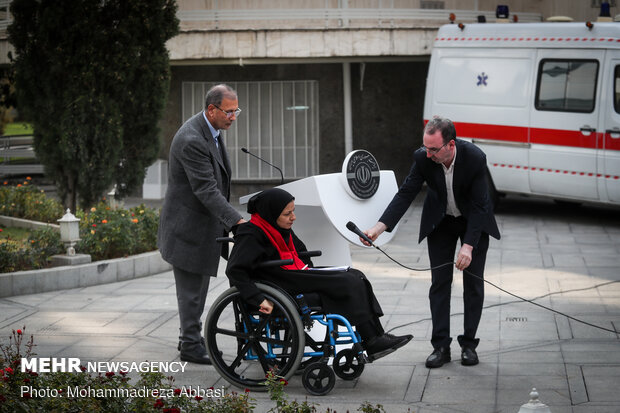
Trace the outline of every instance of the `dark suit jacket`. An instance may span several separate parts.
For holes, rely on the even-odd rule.
[[[170,149],[168,186],[160,217],[158,237],[158,245],[163,258],[172,265],[187,271],[216,277],[222,246],[214,240],[226,233],[243,217],[229,203],[231,175],[231,169],[222,137],[219,141],[222,152],[217,147],[201,111],[185,122],[174,137]]]
[[[457,207],[467,222],[467,228],[463,242],[472,245],[475,249],[482,231],[499,240],[500,236],[493,212],[493,207],[488,192],[486,161],[486,156],[479,148],[469,142],[456,139],[457,152],[453,175],[453,190]],[[420,226],[419,243],[437,227],[446,214],[447,196],[445,177],[442,166],[429,159],[423,149],[419,149],[414,154],[414,162],[409,174],[379,220],[388,226],[388,231],[392,230],[417,196],[425,181],[427,185],[427,194],[424,204]]]

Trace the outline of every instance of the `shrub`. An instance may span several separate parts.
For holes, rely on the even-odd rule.
[[[30,235],[25,246],[23,243],[9,239],[0,242],[0,272],[10,272],[44,268],[48,265],[48,258],[53,255],[62,253],[64,249],[58,232],[50,227],[33,231]]]
[[[30,184],[31,180],[28,176],[23,183],[16,186],[12,186],[8,185],[8,181],[4,181],[2,186],[0,186],[0,215],[3,215],[27,219],[43,222],[54,223],[63,215],[63,206],[57,201],[47,197],[44,192],[35,186]]]
[[[141,205],[130,209],[113,209],[103,201],[87,211],[77,211],[75,215],[80,219],[80,240],[75,246],[77,252],[91,255],[93,261],[124,257],[157,249],[157,234],[159,219],[158,210]],[[48,259],[51,255],[63,253],[64,249],[57,230],[49,228],[32,232],[26,246],[14,241],[0,242],[0,273],[43,268],[48,265]],[[0,214],[39,221],[56,223],[64,214],[62,206],[55,200],[48,198],[27,180],[17,186],[11,186],[6,183],[0,187]]]
[[[101,202],[87,213],[80,211],[75,215],[80,219],[80,240],[76,246],[76,250],[82,253],[90,254],[94,261],[122,257],[149,251],[157,250],[157,233],[159,218],[156,210],[141,205],[128,210],[122,209],[113,209],[105,203]]]

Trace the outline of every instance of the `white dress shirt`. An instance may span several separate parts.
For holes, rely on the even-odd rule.
[[[444,171],[447,195],[447,201],[446,214],[456,217],[461,216],[461,214],[456,204],[453,189],[453,179],[454,167],[456,160],[457,153],[456,152],[456,145],[454,148],[454,157],[451,163],[450,167],[446,167],[443,163],[441,165]]]

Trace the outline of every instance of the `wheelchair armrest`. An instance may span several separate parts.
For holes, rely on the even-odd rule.
[[[322,251],[318,250],[314,250],[312,251],[306,251],[300,252],[297,254],[301,257],[317,257],[322,255]]]
[[[232,242],[234,242],[234,239],[231,237],[217,237],[216,240],[217,243]]]
[[[280,266],[293,264],[293,259],[289,259],[287,260],[273,260],[265,261],[256,266],[258,268],[278,267]]]

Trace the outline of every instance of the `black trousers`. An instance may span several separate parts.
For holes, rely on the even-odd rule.
[[[484,299],[484,281],[476,278],[466,272],[470,272],[483,278],[487,252],[489,244],[489,235],[482,232],[478,244],[473,250],[471,264],[463,273],[464,324],[463,334],[458,336],[458,341],[461,347],[465,346],[475,349],[479,341],[476,335],[481,316]],[[448,348],[452,340],[450,333],[450,300],[454,265],[447,265],[432,271],[432,281],[429,293],[430,306],[433,325],[431,343],[435,349],[442,347]],[[455,254],[458,240],[463,241],[467,226],[467,220],[462,217],[454,217],[446,215],[439,225],[427,238],[430,261],[432,267],[455,261]]]

